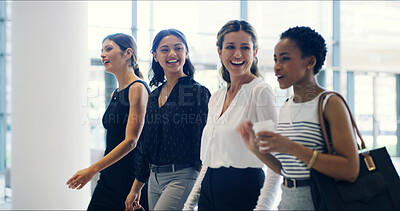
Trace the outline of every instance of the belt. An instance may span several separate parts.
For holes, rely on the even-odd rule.
[[[294,188],[304,186],[309,186],[310,184],[310,179],[301,180],[295,179],[284,178],[283,185],[286,187],[290,188]]]
[[[157,173],[161,173],[174,172],[185,168],[192,167],[192,165],[190,164],[175,164],[159,165],[159,166],[152,164],[150,164],[150,168],[152,172]]]

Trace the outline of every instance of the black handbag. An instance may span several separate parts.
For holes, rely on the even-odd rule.
[[[400,180],[389,155],[385,147],[367,151],[365,145],[347,104],[343,97],[339,94],[335,92],[324,92],[319,99],[318,113],[322,131],[326,146],[330,154],[334,154],[330,145],[323,115],[322,103],[327,94],[333,93],[342,99],[346,106],[349,113],[354,128],[361,141],[361,153],[359,154],[360,166],[360,170],[356,182],[338,181],[311,168],[310,178],[311,182],[310,186],[314,205],[316,210],[400,210]]]

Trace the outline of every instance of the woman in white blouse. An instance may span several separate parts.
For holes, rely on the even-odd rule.
[[[256,34],[254,28],[246,21],[233,20],[225,24],[217,34],[217,49],[222,64],[221,73],[223,78],[227,83],[227,87],[221,88],[212,96],[208,105],[209,111],[206,125],[203,131],[200,156],[203,166],[195,185],[185,205],[184,210],[192,210],[198,200],[198,210],[253,210],[257,204],[257,209],[271,209],[276,193],[279,188],[279,175],[268,169],[266,179],[262,169],[263,163],[252,153],[245,146],[237,129],[243,121],[248,120],[255,122],[270,120],[277,121],[278,108],[275,101],[275,97],[270,86],[261,79],[257,66],[257,56],[258,47]]]

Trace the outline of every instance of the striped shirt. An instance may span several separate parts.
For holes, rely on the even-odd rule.
[[[293,97],[286,100],[280,111],[277,129],[277,133],[287,137],[294,141],[314,150],[315,149],[321,152],[324,152],[325,145],[321,129],[318,118],[318,101],[320,94],[311,101],[300,103],[293,103]],[[282,153],[276,153],[276,158],[281,162],[282,166],[281,174],[286,178],[299,179],[308,179],[310,174],[310,169],[307,169],[307,164],[303,162],[293,155]],[[329,95],[325,98],[323,106],[325,107],[327,100],[332,95]]]

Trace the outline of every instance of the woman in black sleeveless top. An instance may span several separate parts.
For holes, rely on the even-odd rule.
[[[88,210],[125,210],[125,200],[135,179],[135,171],[139,154],[136,148],[137,142],[143,126],[146,107],[150,90],[145,82],[141,80],[142,76],[137,65],[136,54],[136,44],[132,36],[119,33],[104,38],[101,56],[106,71],[114,74],[120,87],[113,92],[111,101],[103,117],[103,125],[107,131],[106,146],[104,157],[89,167],[79,171],[66,183],[71,189],[81,189],[86,183],[90,181],[95,174],[100,171],[100,178],[94,191]],[[147,207],[147,190],[143,190],[142,199],[139,203],[146,209]]]

